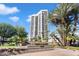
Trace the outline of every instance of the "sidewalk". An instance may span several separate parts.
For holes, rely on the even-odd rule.
[[[22,56],[79,56],[79,51],[77,49],[76,51],[64,49],[58,48],[56,48],[56,49],[48,51],[35,52],[30,53],[20,54]],[[18,54],[18,56],[19,56],[19,55]]]

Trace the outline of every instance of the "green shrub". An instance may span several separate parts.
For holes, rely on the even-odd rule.
[[[10,43],[9,46],[16,46],[16,43]]]

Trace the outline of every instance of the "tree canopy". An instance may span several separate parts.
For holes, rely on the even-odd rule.
[[[58,31],[63,41],[63,44],[66,45],[66,40],[68,39],[66,39],[69,33],[72,32],[73,35],[76,30],[78,23],[79,19],[78,21],[79,11],[79,4],[67,3],[61,3],[63,4],[59,4],[58,7],[51,12],[49,13],[49,17],[52,23],[56,25],[57,26],[58,26],[57,32]]]
[[[26,32],[24,27],[18,26],[17,27],[15,26],[10,25],[12,24],[0,23],[0,33],[1,41],[0,42],[9,41],[11,42],[9,43],[14,42],[24,41],[27,37],[27,32]],[[4,41],[4,39],[5,39],[5,40]],[[2,42],[2,44],[3,44],[3,43]]]
[[[14,35],[16,35],[16,30],[12,25],[4,23],[0,23],[0,36],[3,37],[8,38]]]

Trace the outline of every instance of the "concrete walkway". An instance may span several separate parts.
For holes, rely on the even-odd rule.
[[[79,51],[77,49],[76,51],[72,50],[63,49],[59,48],[55,48],[54,50],[46,51],[36,52],[28,53],[20,54],[20,56],[79,56]],[[18,54],[18,56],[19,56],[19,55]]]

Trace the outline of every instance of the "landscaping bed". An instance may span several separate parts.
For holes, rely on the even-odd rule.
[[[30,48],[32,49],[25,47],[27,46],[21,46],[23,47],[19,47],[7,48],[0,48],[0,56],[8,56],[21,54],[25,53],[34,52],[43,51],[48,50],[52,50],[54,48],[40,48],[42,47],[38,48]]]
[[[74,50],[79,50],[79,47],[70,46],[66,46],[65,49]]]
[[[15,55],[22,53],[24,52],[22,51],[24,51],[28,48],[26,47],[21,47],[17,46],[19,47],[13,46],[0,46],[0,56],[4,56]]]

